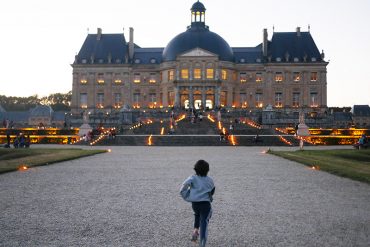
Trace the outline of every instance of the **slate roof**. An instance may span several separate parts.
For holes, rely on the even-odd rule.
[[[162,53],[164,48],[135,48],[134,50],[134,63],[136,63],[135,61],[137,61],[141,64],[160,64],[162,61]]]
[[[352,121],[352,114],[349,112],[334,112],[333,115],[335,121]]]
[[[164,61],[174,60],[178,54],[185,52],[198,47],[220,55],[220,60],[232,61],[236,63],[254,63],[267,62],[262,53],[262,43],[255,47],[236,47],[230,48],[225,40],[221,37],[205,28],[201,31],[196,27],[197,31],[189,30],[176,36],[169,44],[166,48],[159,47],[157,48],[142,48],[135,43],[133,64],[139,59],[139,64],[154,64],[158,64]],[[268,55],[273,63],[278,62],[276,58],[280,58],[282,62],[286,62],[286,54],[289,54],[289,62],[294,62],[294,58],[298,58],[299,62],[303,62],[306,56],[306,62],[316,62],[311,59],[315,58],[317,62],[323,62],[321,55],[310,33],[308,32],[301,32],[299,37],[295,32],[274,32],[272,40],[268,42]],[[75,63],[81,63],[84,58],[87,64],[91,64],[91,56],[94,56],[94,64],[100,63],[104,64],[108,63],[108,57],[111,56],[111,63],[124,63],[128,48],[123,34],[101,34],[100,40],[97,39],[98,34],[88,34],[84,43],[82,46]],[[201,37],[201,39],[195,39],[193,35]]]
[[[353,110],[353,115],[356,116],[363,116],[370,117],[370,109],[369,105],[354,105]]]
[[[74,63],[83,63],[83,59],[85,59],[87,64],[91,64],[91,56],[95,57],[94,58],[94,63],[108,63],[108,57],[111,56],[111,63],[124,63],[127,51],[127,47],[126,40],[123,34],[101,34],[100,39],[98,38],[99,34],[88,34],[77,56],[77,61]],[[118,58],[120,62],[117,61]]]
[[[232,49],[234,53],[235,62],[238,63],[255,63],[262,62],[263,60],[262,48],[260,44],[259,46],[255,47],[238,47],[232,48]]]
[[[300,36],[295,32],[275,32],[272,37],[271,41],[268,45],[268,56],[271,56],[272,62],[276,62],[276,58],[281,58],[281,61],[284,62],[286,54],[289,54],[289,62],[294,61],[294,58],[298,58],[299,62],[303,62],[305,56],[307,62],[311,62],[313,60],[310,58],[315,58],[318,62],[322,61],[320,53],[311,35],[309,32],[300,32]]]

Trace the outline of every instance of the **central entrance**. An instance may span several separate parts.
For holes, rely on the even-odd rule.
[[[206,109],[204,110],[214,109],[215,105],[215,92],[213,87],[206,87],[208,88],[200,87],[193,87],[194,91],[192,91],[192,87],[182,87],[180,90],[179,94],[180,102],[180,107],[187,109],[193,108],[199,110],[201,110]]]

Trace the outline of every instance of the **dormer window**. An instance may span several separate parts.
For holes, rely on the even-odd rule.
[[[311,60],[312,62],[316,62],[318,60],[314,57],[312,57]]]
[[[121,63],[121,59],[117,59],[114,61],[118,64]]]
[[[88,63],[87,62],[87,59],[82,59],[81,63],[82,62],[84,64]]]
[[[295,62],[299,62],[299,58],[295,57],[294,57],[293,61]]]
[[[245,59],[243,58],[241,58],[240,61],[241,63],[245,63]]]
[[[135,64],[140,64],[141,60],[139,59],[135,59],[134,63],[135,61]]]
[[[261,63],[261,59],[259,58],[257,58],[256,61],[257,63]]]
[[[281,62],[281,58],[279,57],[277,57],[276,60],[276,62]]]
[[[156,63],[156,59],[154,58],[153,57],[150,61],[150,63],[155,64]]]
[[[99,63],[101,64],[104,63],[104,59],[99,59],[98,62]]]

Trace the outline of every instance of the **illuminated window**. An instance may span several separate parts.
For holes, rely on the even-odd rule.
[[[174,105],[175,93],[173,91],[169,91],[171,92],[168,92],[168,106],[173,106]]]
[[[247,94],[245,93],[240,93],[240,104],[242,108],[246,108],[248,106],[247,101]]]
[[[227,70],[223,69],[221,71],[221,76],[222,80],[227,80],[228,74],[227,75]]]
[[[97,108],[104,108],[104,93],[98,93],[97,96]]]
[[[258,73],[260,72],[256,73],[256,82],[262,82],[262,73]]]
[[[184,79],[188,79],[189,77],[189,73],[188,69],[181,69],[181,78]]]
[[[194,71],[194,79],[201,79],[201,69],[199,68],[195,68]]]
[[[156,83],[156,73],[150,73],[149,83]]]
[[[227,92],[225,91],[221,91],[220,98],[220,106],[223,107],[227,105]]]
[[[140,93],[134,93],[133,96],[133,107],[135,108],[139,108],[140,106]]]
[[[121,93],[115,93],[114,96],[114,108],[121,108],[122,104],[121,99]]]
[[[276,72],[275,75],[275,81],[278,82],[282,82],[283,80],[283,76],[282,72]]]
[[[262,95],[263,97],[262,93],[256,93],[255,96],[255,104],[257,105],[254,105],[258,108],[262,108],[263,106],[263,100]]]
[[[168,73],[168,80],[170,81],[174,80],[174,70],[169,70]]]
[[[300,93],[295,92],[294,94],[293,92],[293,96],[292,105],[294,107],[299,107],[300,105]]]
[[[80,93],[80,107],[84,109],[88,108],[87,107],[87,93]]]
[[[207,68],[206,71],[206,78],[209,79],[214,79],[214,69],[210,68]]]
[[[310,106],[313,107],[318,107],[318,94],[315,92],[311,92],[310,95]]]
[[[104,84],[105,80],[104,79],[104,74],[102,73],[98,73],[97,82],[99,84]]]
[[[283,106],[282,101],[282,93],[278,92],[280,93],[275,93],[275,107],[281,107]]]
[[[317,72],[311,72],[311,75],[310,80],[313,81],[317,81]]]
[[[141,82],[141,78],[140,73],[135,73],[134,76],[133,82],[136,83],[140,83]]]
[[[247,82],[247,74],[245,72],[241,72],[243,73],[240,73],[240,83],[244,83]]]
[[[299,82],[301,79],[301,77],[300,72],[294,72],[293,75],[293,79],[295,82]]]
[[[156,108],[156,103],[157,99],[156,97],[156,93],[150,93],[149,96],[149,108]]]

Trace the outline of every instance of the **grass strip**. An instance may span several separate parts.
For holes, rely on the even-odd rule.
[[[352,149],[354,150],[308,150],[286,151],[278,151],[270,150],[268,153],[293,161],[321,170],[340,176],[363,182],[370,184],[370,149],[358,150]]]
[[[29,168],[31,167],[47,165],[59,162],[66,161],[83,157],[97,154],[106,152],[106,150],[95,150],[73,149],[55,149],[33,148],[28,149],[0,149],[0,174],[2,173],[14,171],[18,170],[21,166],[25,165]]]

